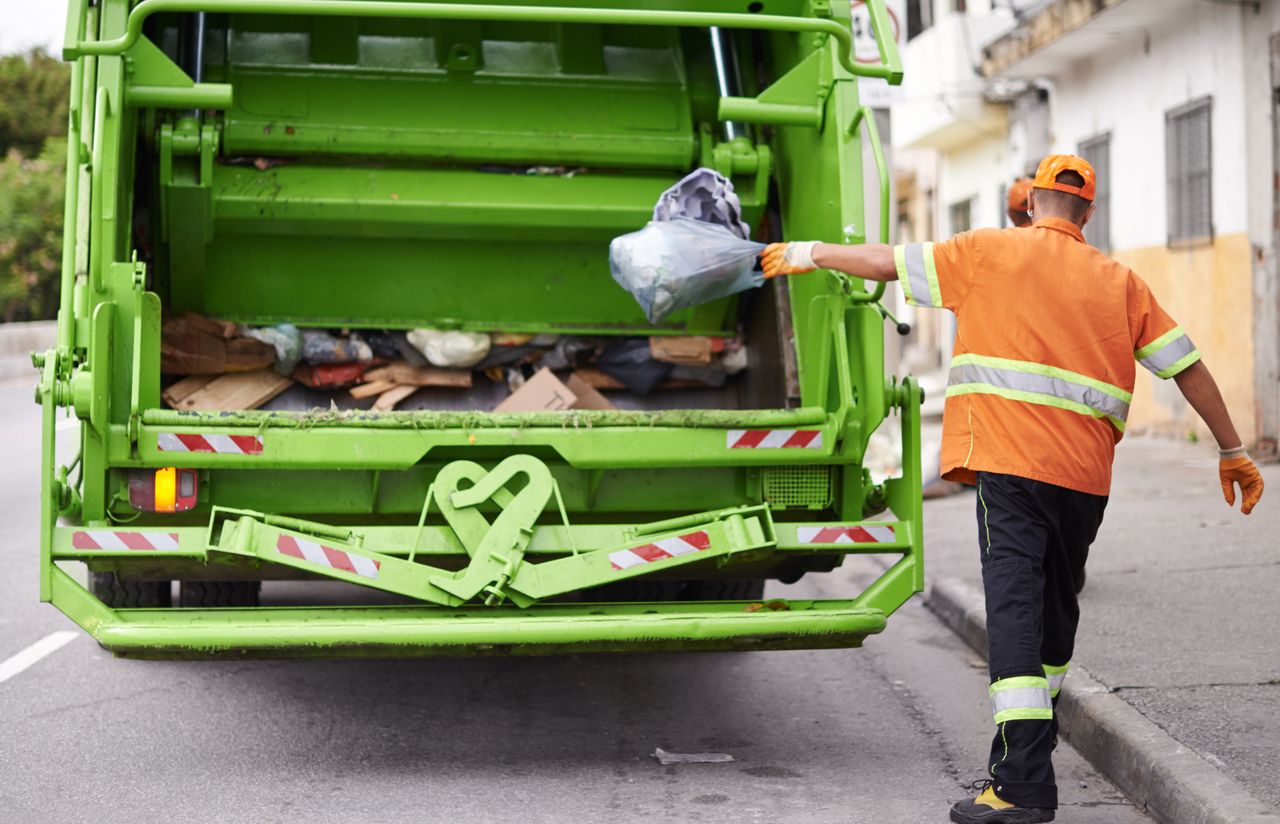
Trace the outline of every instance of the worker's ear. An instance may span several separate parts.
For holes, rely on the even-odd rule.
[[[1080,224],[1081,228],[1087,225],[1094,214],[1096,207],[1096,202],[1092,202],[1086,211]]]
[[[1028,217],[1034,219],[1035,205],[1035,190],[1031,189],[1028,193],[1027,202],[1027,213]]]

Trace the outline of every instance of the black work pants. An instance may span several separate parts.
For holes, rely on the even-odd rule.
[[[1057,808],[1057,792],[1051,758],[1057,735],[1057,721],[1051,709],[1058,702],[1047,675],[1062,675],[1072,656],[1079,615],[1076,586],[1082,575],[1090,546],[1101,523],[1107,498],[1016,476],[979,472],[977,514],[982,570],[986,602],[992,700],[997,726],[988,767],[998,797],[1022,807]]]

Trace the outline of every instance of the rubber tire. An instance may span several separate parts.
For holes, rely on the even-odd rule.
[[[758,601],[764,598],[765,581],[761,579],[732,579],[728,580],[712,580],[687,582],[688,592],[682,600],[745,600]]]
[[[183,607],[255,607],[259,605],[261,583],[257,581],[181,581],[179,589],[179,605]]]
[[[684,602],[734,600],[762,600],[764,591],[765,580],[740,579],[693,581],[681,581],[636,579],[587,590],[582,593],[582,601],[627,602]]]
[[[89,572],[89,591],[110,608],[164,608],[172,606],[171,582],[167,581],[121,580],[114,572]]]

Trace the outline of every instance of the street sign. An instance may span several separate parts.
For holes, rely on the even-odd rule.
[[[871,17],[865,0],[850,0],[851,14],[851,25],[854,41],[854,55],[857,62],[871,64],[881,62],[871,23]],[[861,102],[874,108],[886,108],[900,101],[902,96],[902,87],[890,86],[885,80],[877,78],[859,78],[859,89]],[[900,51],[905,43],[905,27],[906,15],[905,0],[885,0],[895,40]]]

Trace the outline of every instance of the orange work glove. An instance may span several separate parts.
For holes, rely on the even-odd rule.
[[[818,241],[776,243],[768,245],[761,255],[762,267],[766,279],[781,275],[787,275],[807,273],[817,268],[812,258],[813,249],[818,245]]]
[[[1222,457],[1220,461],[1220,478],[1224,497],[1228,505],[1234,507],[1235,501],[1235,484],[1239,485],[1242,498],[1241,512],[1247,515],[1252,511],[1262,496],[1264,483],[1258,468],[1246,454],[1240,453]]]

